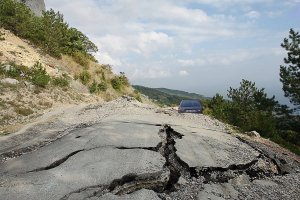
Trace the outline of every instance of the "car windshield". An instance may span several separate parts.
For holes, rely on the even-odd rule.
[[[200,103],[197,101],[189,100],[185,100],[187,101],[182,101],[180,105],[182,107],[200,107]]]

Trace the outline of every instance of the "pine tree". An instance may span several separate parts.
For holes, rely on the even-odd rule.
[[[298,108],[296,109],[300,109],[300,45],[300,37],[299,32],[296,32],[292,29],[290,29],[289,36],[289,38],[285,38],[282,44],[281,45],[287,52],[287,56],[284,60],[285,66],[280,65],[280,81],[282,82],[283,86],[283,90],[285,94],[285,96],[289,98],[291,103],[292,103]]]

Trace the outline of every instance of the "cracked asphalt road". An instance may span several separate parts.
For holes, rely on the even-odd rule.
[[[179,115],[174,113],[158,112],[156,108],[149,107],[127,100],[115,104],[121,107],[113,112],[106,108],[114,108],[113,104],[86,108],[73,114],[79,117],[70,130],[63,126],[61,133],[56,135],[51,132],[51,137],[41,136],[43,131],[49,131],[49,124],[27,130],[24,134],[30,134],[34,130],[38,130],[34,135],[39,135],[40,141],[27,140],[18,150],[17,141],[13,141],[14,146],[0,151],[3,161],[0,165],[0,196],[2,200],[21,199],[57,199],[61,200],[84,199],[107,199],[111,200],[128,199],[224,199],[300,199],[300,168],[298,162],[270,150],[263,148],[259,144],[227,134],[225,129],[215,122],[210,126],[203,125],[208,119],[201,115],[195,117],[193,114]],[[88,122],[79,118],[86,119],[97,111],[97,119],[90,117]],[[104,117],[98,118],[101,112],[107,112]],[[6,141],[1,139],[0,145]],[[65,126],[71,126],[69,121]],[[79,122],[86,124],[78,126]],[[55,123],[62,119],[58,118]]]

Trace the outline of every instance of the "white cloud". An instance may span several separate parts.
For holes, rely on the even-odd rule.
[[[283,11],[267,11],[266,14],[268,17],[272,18],[281,16],[283,13]]]
[[[262,15],[257,11],[253,11],[253,10],[245,14],[245,16],[251,19],[256,19],[260,17]]]
[[[225,52],[223,51],[216,52],[210,53],[204,53],[200,56],[194,59],[180,59],[176,62],[181,66],[198,67],[208,67],[213,65],[217,65],[227,67],[225,66],[239,65],[244,62],[255,60],[261,57],[266,56],[284,56],[284,52],[282,48],[257,48],[253,49],[238,49]]]
[[[278,71],[274,66],[281,65],[272,60],[267,61],[263,58],[269,57],[280,58],[284,56],[279,45],[288,34],[285,28],[298,26],[297,20],[286,20],[293,6],[298,5],[300,0],[287,0],[283,1],[273,0],[165,0],[72,0],[45,0],[48,8],[53,8],[62,12],[70,26],[76,27],[94,41],[99,48],[99,53],[96,55],[100,63],[106,63],[126,73],[130,79],[137,80],[141,83],[145,80],[155,79],[157,86],[160,80],[168,79],[168,84],[173,81],[173,84],[180,83],[179,75],[193,77],[197,70],[207,74],[207,81],[212,85],[223,80],[214,81],[208,78],[220,72],[220,68],[226,68],[226,74],[232,75],[233,80],[237,71],[247,73],[242,66],[249,66],[256,61],[256,63],[263,62],[263,65]],[[273,17],[275,28],[268,23],[262,25],[266,17]],[[190,81],[199,87],[199,78]],[[252,74],[261,73],[261,71],[251,71]],[[274,80],[278,81],[278,77],[273,76]],[[172,75],[178,79],[173,78]]]
[[[190,74],[185,70],[181,70],[180,72],[179,70],[179,75],[182,76],[188,76]]]
[[[110,54],[106,52],[98,53],[100,52],[96,53],[96,55],[95,55],[99,62],[103,64],[107,64],[118,67],[122,65],[121,61],[119,59],[115,59],[111,57],[113,56],[109,55]]]
[[[159,33],[152,31],[153,32],[141,33],[139,34],[137,38],[137,46],[140,52],[144,54],[145,55],[147,55],[158,50],[162,50],[164,48],[171,48],[173,43],[173,39],[166,34],[164,33]]]
[[[138,79],[152,79],[165,78],[171,76],[170,70],[157,67],[150,68],[146,69],[135,69],[133,73],[130,77],[130,78],[135,80]]]
[[[185,66],[192,66],[196,63],[195,62],[194,60],[186,59],[179,59],[178,62],[180,65]]]

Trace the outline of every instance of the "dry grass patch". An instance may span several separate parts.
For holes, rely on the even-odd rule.
[[[14,108],[16,113],[23,116],[28,116],[34,113],[34,111],[32,109],[23,107],[16,107]]]

